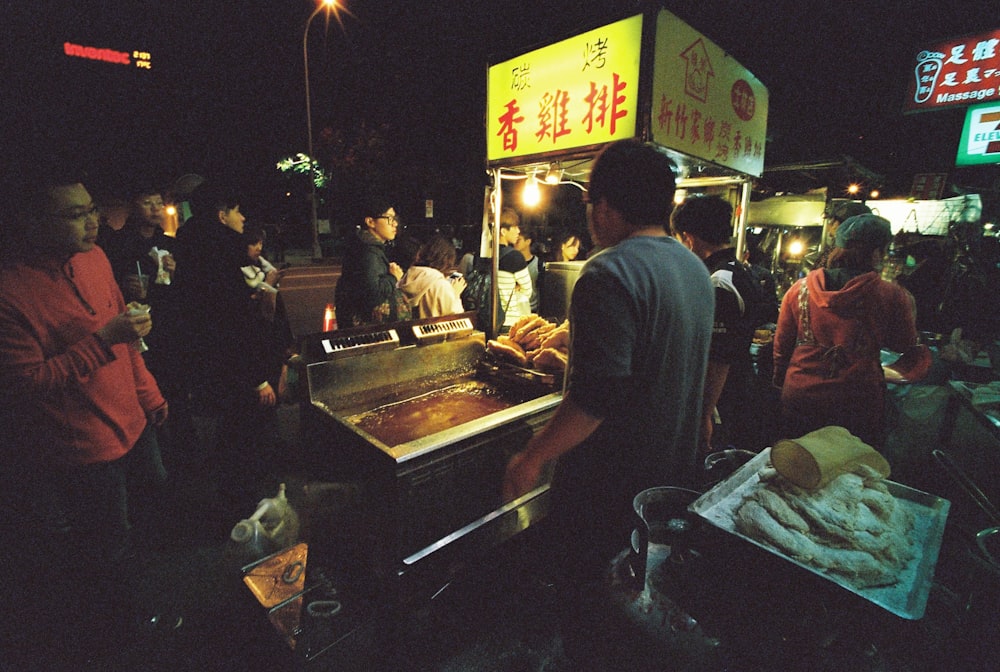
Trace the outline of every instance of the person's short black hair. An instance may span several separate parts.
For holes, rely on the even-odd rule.
[[[506,207],[502,209],[499,220],[500,228],[510,228],[514,226],[520,227],[521,218],[515,209],[510,207]]]
[[[519,227],[521,239],[522,238],[526,240],[533,241],[535,237],[535,232],[536,228],[534,224],[527,221],[523,221]]]
[[[675,234],[684,233],[694,236],[712,245],[722,245],[730,242],[733,230],[733,208],[727,201],[717,196],[691,196],[675,208],[670,219],[671,232]]]
[[[207,179],[192,192],[190,201],[193,214],[202,217],[214,217],[217,213],[230,210],[240,204],[240,197],[234,188],[228,184],[214,182]]]
[[[3,181],[0,196],[3,200],[4,206],[0,213],[0,253],[14,252],[16,248],[30,246],[36,221],[50,206],[51,193],[54,189],[80,184],[87,185],[88,175],[82,167],[73,162],[41,159],[37,162],[29,161],[9,172]]]
[[[131,203],[145,196],[158,195],[164,196],[167,192],[163,186],[159,184],[154,180],[149,178],[139,178],[131,183],[128,187],[127,198]]]
[[[251,223],[245,225],[243,233],[245,242],[248,246],[251,245],[265,242],[266,238],[266,233],[264,227],[257,223]]]
[[[380,195],[369,198],[366,203],[365,210],[365,217],[370,217],[375,218],[382,215],[391,208],[394,208],[393,202],[385,196]],[[400,214],[397,211],[397,216]]]
[[[3,195],[5,203],[13,217],[23,220],[31,220],[39,214],[39,208],[47,207],[52,189],[80,184],[86,184],[88,176],[84,170],[74,165],[66,164],[52,163],[35,169],[31,166],[25,166],[23,170],[13,171],[4,182]]]
[[[632,225],[637,227],[657,225],[666,227],[673,207],[673,201],[676,185],[674,163],[665,153],[653,146],[633,139],[614,142],[603,149],[595,161],[590,177],[588,188],[589,201],[596,203],[603,198]]]

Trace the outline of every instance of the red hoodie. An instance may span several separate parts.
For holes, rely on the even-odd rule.
[[[56,261],[13,262],[0,269],[0,416],[13,432],[5,433],[6,452],[16,445],[21,453],[5,458],[40,460],[47,464],[79,465],[118,459],[130,450],[147,424],[147,415],[166,403],[139,352],[127,343],[106,348],[94,334],[114,316],[125,311],[125,304],[104,252],[97,248],[75,255],[62,265]]]
[[[839,290],[827,290],[825,270],[817,269],[795,282],[783,298],[774,341],[774,384],[782,388],[782,412],[807,416],[820,425],[839,424],[861,436],[866,429],[882,425],[885,383],[880,358],[881,348],[903,353],[918,342],[913,299],[901,286],[882,280],[876,272],[870,272],[854,277]],[[808,302],[808,322],[803,321],[804,299]]]

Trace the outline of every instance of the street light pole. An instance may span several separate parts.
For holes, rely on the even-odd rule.
[[[314,18],[325,8],[334,8],[337,0],[323,0],[309,17],[306,23],[303,38],[303,49],[307,126],[307,150],[310,167],[310,205],[311,211],[310,216],[312,238],[313,258],[318,259],[322,257],[322,250],[319,243],[319,237],[317,213],[316,179],[315,162],[313,155],[313,143],[311,109],[308,46],[307,48],[309,29]]]

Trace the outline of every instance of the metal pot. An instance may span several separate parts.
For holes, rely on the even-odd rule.
[[[758,454],[748,450],[731,448],[711,453],[706,456],[703,465],[707,486],[711,487],[725,479]]]
[[[680,487],[663,486],[646,489],[633,498],[633,508],[639,520],[631,536],[631,545],[628,562],[631,588],[641,591],[645,588],[646,578],[649,571],[675,553],[681,552],[683,538],[695,528],[698,519],[696,515],[688,511],[688,506],[702,494],[697,491]]]

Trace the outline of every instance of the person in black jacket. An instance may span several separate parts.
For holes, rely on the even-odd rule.
[[[399,219],[393,206],[387,200],[375,199],[366,206],[363,226],[352,241],[344,256],[342,271],[335,289],[335,301],[338,323],[344,327],[393,322],[410,319],[411,313],[405,297],[397,285],[404,272],[400,265],[389,261],[384,246],[396,238],[399,225]]]
[[[209,466],[224,493],[231,495],[240,506],[252,508],[261,494],[261,479],[266,476],[265,458],[269,447],[261,444],[260,437],[272,435],[265,427],[273,421],[276,392],[268,380],[271,362],[269,334],[260,327],[258,302],[241,269],[247,262],[247,247],[243,232],[245,217],[241,212],[238,195],[206,181],[192,195],[193,215],[178,233],[176,282],[183,309],[181,317],[184,328],[185,368],[194,413],[208,419],[215,425],[216,440]]]

